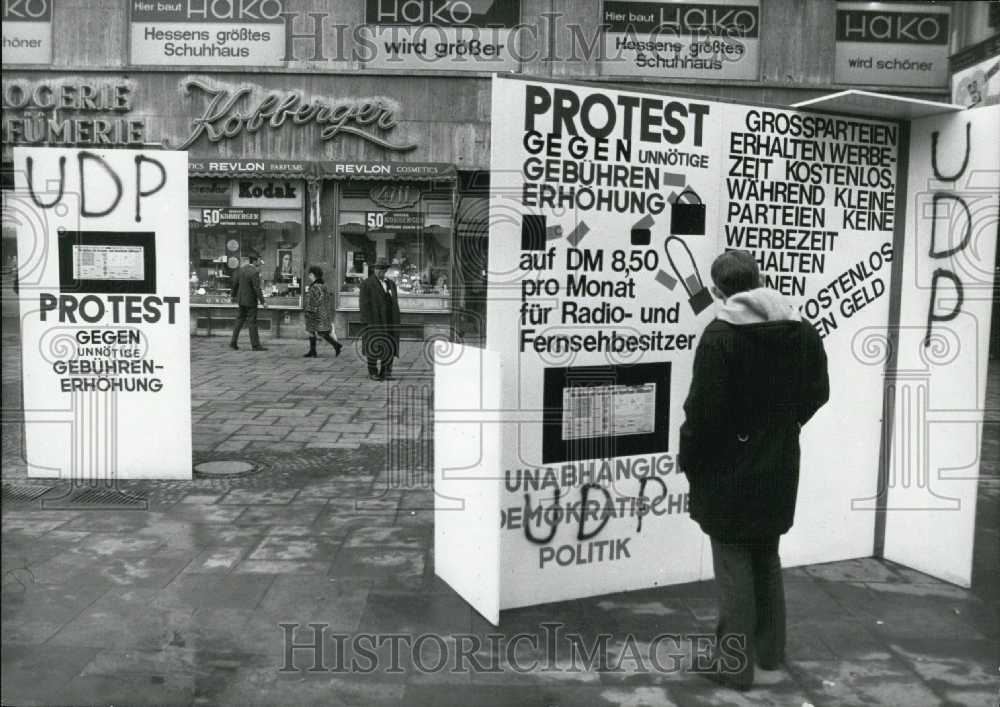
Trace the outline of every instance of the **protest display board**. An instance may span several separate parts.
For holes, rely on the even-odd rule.
[[[834,82],[852,86],[875,85],[938,88],[946,86],[948,81],[948,55],[950,8],[945,4],[879,2],[837,2],[835,65]]]
[[[17,223],[26,455],[29,477],[58,477],[89,482],[131,478],[190,479],[192,472],[190,354],[189,348],[187,154],[183,152],[14,147],[15,189],[5,206]]]
[[[889,559],[963,586],[970,586],[983,420],[1000,212],[1000,106],[995,105],[912,121],[911,129],[905,247],[900,259],[902,270],[896,370],[886,400],[893,413],[892,456],[887,478],[887,509],[884,556]]]
[[[465,477],[475,474],[500,497],[500,609],[711,577],[708,540],[688,515],[687,481],[675,461],[697,340],[718,306],[710,290],[710,264],[726,247],[750,250],[760,265],[765,284],[786,294],[822,335],[830,363],[832,398],[804,431],[798,517],[809,518],[783,539],[782,556],[787,565],[871,555],[875,514],[853,512],[852,501],[875,497],[880,445],[883,359],[869,352],[872,331],[883,335],[888,322],[888,287],[897,205],[896,171],[900,126],[896,123],[755,107],[575,85],[494,79],[494,112],[518,117],[493,123],[487,352],[503,363],[501,370],[480,370],[481,377],[501,377],[499,421],[468,427],[500,452],[462,460],[460,445],[436,448],[439,480],[458,468]],[[469,371],[456,378],[443,364],[435,367],[440,386],[468,384]],[[828,430],[836,428],[838,437],[853,440],[831,453]],[[486,360],[471,348],[449,354]]]
[[[760,54],[760,13],[759,0],[702,0],[698,2],[677,2],[670,0],[605,0],[602,4],[603,50],[600,63],[602,75],[642,76],[661,79],[757,80],[759,76]]]
[[[204,2],[193,0],[180,0],[176,2],[159,2],[155,0],[129,0],[130,16],[130,64],[136,65],[185,66],[284,66],[285,38],[284,0],[256,0],[252,2]]]
[[[3,64],[52,64],[52,24],[53,0],[8,0],[3,3],[2,21]]]
[[[431,0],[427,2],[399,2],[395,0],[365,0],[365,19],[359,51],[367,68],[407,70],[437,70],[490,72],[519,70],[519,60],[514,42],[518,36],[514,28],[520,23],[520,0],[487,0],[483,2],[471,3],[460,0]]]

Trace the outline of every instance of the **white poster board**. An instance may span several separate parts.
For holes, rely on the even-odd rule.
[[[58,477],[91,482],[131,478],[190,479],[192,473],[188,283],[187,154],[183,152],[14,147],[15,191],[6,204],[17,224],[26,451],[29,477]]]
[[[892,456],[888,475],[885,557],[962,586],[970,587],[975,519],[998,232],[1000,225],[1000,105],[912,121],[908,185],[906,245],[901,261],[903,265],[897,371],[892,382],[894,417]]]
[[[832,398],[804,434],[797,524],[783,543],[783,560],[790,565],[871,555],[875,513],[856,511],[855,502],[875,497],[879,455],[882,358],[866,353],[873,331],[883,336],[888,322],[888,275],[894,228],[899,125],[891,123],[750,107],[644,93],[497,78],[493,86],[493,114],[512,117],[493,123],[487,348],[504,366],[484,374],[500,377],[500,457],[471,459],[483,478],[500,478],[500,609],[710,577],[711,566],[706,537],[688,515],[687,483],[675,460],[695,347],[717,304],[708,292],[710,264],[727,247],[752,250],[768,285],[787,293],[824,337],[831,373]],[[853,443],[831,448],[830,428]]]

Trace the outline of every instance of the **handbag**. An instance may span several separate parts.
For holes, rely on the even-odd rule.
[[[671,217],[671,234],[676,235],[705,235],[705,228],[706,208],[699,195],[692,188],[686,187],[672,204]]]

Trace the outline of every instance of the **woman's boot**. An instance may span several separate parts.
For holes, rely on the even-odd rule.
[[[320,334],[328,343],[332,345],[335,351],[335,356],[339,356],[343,347],[341,343],[337,340],[332,337],[329,332],[320,332]]]
[[[309,351],[303,356],[307,358],[312,357],[317,357],[316,346],[317,340],[315,336],[309,336]]]

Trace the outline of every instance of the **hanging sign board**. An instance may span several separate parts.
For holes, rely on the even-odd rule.
[[[252,2],[196,2],[189,0],[166,2],[155,0],[133,0],[128,3],[130,10],[130,64],[137,65],[181,66],[284,66],[285,38],[284,0],[263,0]]]
[[[668,0],[605,0],[602,5],[603,51],[600,63],[602,75],[640,76],[661,79],[757,80],[759,74],[760,52],[760,9],[758,0],[703,0],[699,2],[676,2]]]
[[[2,25],[3,64],[52,64],[52,17],[54,0],[8,0],[3,3]]]
[[[858,86],[870,85],[939,88],[946,86],[948,81],[948,54],[950,6],[919,3],[859,2],[837,2],[836,24],[835,79],[837,83]]]
[[[365,0],[365,25],[361,29],[362,36],[358,50],[367,68],[406,70],[438,70],[490,72],[519,70],[516,48],[512,45],[517,37],[516,27],[520,21],[520,0],[488,0],[472,3],[461,0],[429,0],[425,2],[400,2],[396,0]]]

